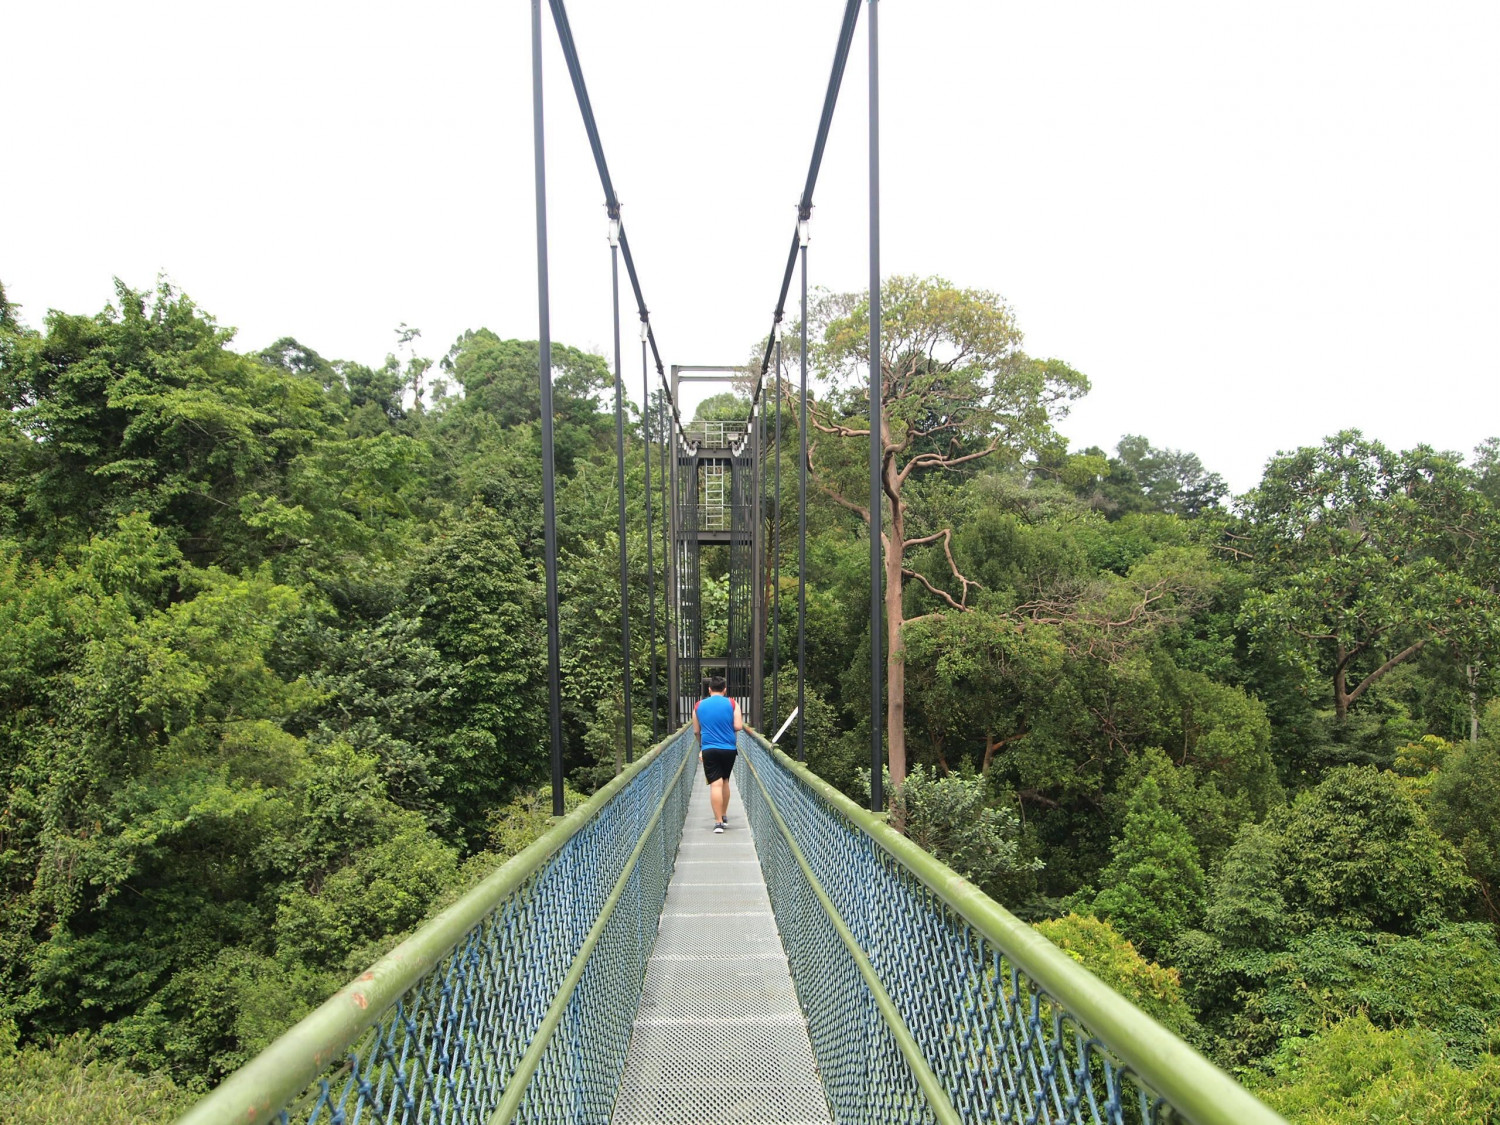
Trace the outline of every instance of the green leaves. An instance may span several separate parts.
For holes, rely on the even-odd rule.
[[[1257,1093],[1290,1118],[1311,1125],[1362,1125],[1367,1122],[1401,1122],[1413,1125],[1485,1125],[1500,1116],[1500,1061],[1490,1055],[1474,1069],[1462,1069],[1447,1057],[1439,1037],[1417,1030],[1381,1031],[1360,1013],[1304,1045],[1281,1071],[1278,1083],[1262,1082]]]
[[[1241,618],[1256,648],[1311,674],[1315,671],[1332,687],[1332,704],[1339,719],[1385,676],[1429,645],[1444,645],[1469,658],[1492,647],[1500,629],[1491,544],[1500,532],[1500,516],[1476,486],[1476,476],[1450,457],[1423,447],[1399,454],[1350,431],[1272,461],[1259,488],[1250,494],[1251,543],[1263,590],[1247,599]]]
[[[1148,956],[1157,956],[1178,933],[1196,924],[1202,915],[1206,896],[1206,882],[1196,846],[1180,819],[1162,806],[1159,787],[1153,778],[1146,777],[1132,794],[1122,837],[1116,842],[1110,863],[1100,875],[1102,890],[1093,898],[1092,909],[1132,940]]]
[[[1352,766],[1333,770],[1316,788],[1298,796],[1287,813],[1275,822],[1284,863],[1282,884],[1295,928],[1305,930],[1323,921],[1354,929],[1374,929],[1397,933],[1415,933],[1464,908],[1472,890],[1456,851],[1431,828],[1417,803],[1393,774]]]
[[[1009,809],[991,807],[986,800],[984,779],[972,774],[931,775],[920,764],[911,771],[901,785],[890,789],[891,820],[901,825],[908,838],[1002,901],[1014,901],[1029,888],[1029,876],[1043,866],[1040,860],[1023,856],[1019,843],[1018,820]]]

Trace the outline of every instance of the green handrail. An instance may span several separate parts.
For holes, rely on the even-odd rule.
[[[858,971],[870,990],[882,1018],[891,1030],[897,1044],[939,1125],[960,1125],[961,1120],[936,1075],[921,1054],[920,1047],[875,970],[833,902],[819,883],[811,866],[772,798],[751,759],[747,764],[776,826],[844,946],[854,960]]]
[[[660,820],[670,796],[688,763],[690,755],[684,755],[672,779],[666,783],[662,799],[643,831],[574,961],[564,982],[526,1053],[513,1072],[505,1094],[490,1120],[490,1125],[510,1125],[526,1094],[526,1089],[566,1012],[568,1003],[581,980],[588,961],[626,887],[652,832]]]
[[[578,808],[558,820],[542,836],[429,921],[229,1077],[179,1119],[178,1125],[260,1125],[299,1096],[368,1032],[400,998],[458,946],[468,934],[541,869],[588,822],[684,733],[680,730],[664,738]]]
[[[866,810],[754,731],[748,735],[828,806],[861,831],[1072,1016],[1192,1125],[1286,1125],[1283,1118],[1169,1029],[1131,1003],[963,877]],[[768,808],[776,810],[767,792]]]

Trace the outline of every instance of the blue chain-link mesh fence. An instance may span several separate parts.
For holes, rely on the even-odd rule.
[[[682,831],[693,773],[684,765],[694,743],[685,731],[668,740],[661,752],[481,918],[433,968],[411,985],[303,1095],[285,1106],[267,1105],[271,1120],[311,1125],[489,1123],[529,1050],[541,1052],[511,1121],[608,1123],[629,1041],[633,1019]],[[538,1038],[593,930],[595,941],[550,1038]],[[190,1120],[266,1120],[259,1106],[249,1114],[225,1100],[222,1110],[210,1097]],[[620,882],[637,844],[642,845],[633,867]],[[601,915],[618,889],[613,908],[599,928]]]
[[[838,1122],[934,1122],[940,1111],[965,1122],[1101,1123],[1176,1121],[1172,1109],[1134,1078],[1115,1056],[986,936],[939,898],[916,874],[755,740],[743,736],[740,749],[754,770],[740,785],[752,824],[774,911],[808,1023],[816,1059]],[[922,1088],[855,960],[822,904],[801,863],[805,861],[885,990],[947,1099],[936,1107]],[[800,862],[773,816],[773,805],[801,854]]]

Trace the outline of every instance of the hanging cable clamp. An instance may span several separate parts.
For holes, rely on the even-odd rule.
[[[621,225],[620,216],[620,205],[617,201],[613,203],[606,203],[606,208],[608,219],[608,242],[611,247],[619,246]]]
[[[805,247],[810,243],[810,222],[812,206],[805,207],[799,204],[797,228],[800,246]]]
[[[649,321],[643,316],[640,323],[640,339],[642,343],[646,343],[650,335],[650,328]]]
[[[773,322],[773,339],[779,343],[783,338],[783,326],[780,316]]]

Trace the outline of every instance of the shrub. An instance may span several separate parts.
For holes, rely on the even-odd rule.
[[[1500,1059],[1488,1055],[1472,1070],[1461,1069],[1445,1056],[1438,1036],[1414,1029],[1380,1030],[1361,1014],[1340,1023],[1320,1037],[1305,1044],[1275,1078],[1266,1080],[1257,1091],[1269,1104],[1300,1125],[1364,1125],[1381,1121],[1406,1125],[1490,1125],[1500,1118]]]
[[[1191,1041],[1199,1037],[1198,1026],[1184,997],[1180,976],[1176,970],[1149,961],[1108,922],[1092,916],[1073,913],[1060,918],[1034,923],[1033,928],[1109,986],[1155,1019]]]
[[[1197,848],[1180,818],[1163,806],[1157,781],[1147,776],[1132,795],[1123,836],[1116,841],[1111,861],[1101,875],[1104,887],[1093,900],[1094,912],[1108,919],[1150,957],[1164,949],[1173,937],[1201,919],[1207,890]]]
[[[97,1041],[85,1033],[56,1040],[45,1046],[34,1044],[15,1050],[15,1024],[0,1025],[0,1121],[42,1125],[149,1125],[170,1122],[188,1107],[190,1099],[162,1074],[143,1076],[120,1063],[101,1057]]]

